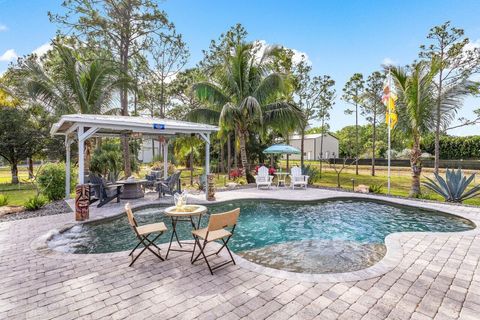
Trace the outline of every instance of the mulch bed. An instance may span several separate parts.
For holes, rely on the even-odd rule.
[[[34,211],[24,211],[16,213],[7,214],[0,217],[0,222],[10,221],[30,218],[37,217],[52,215],[62,214],[72,212],[71,208],[67,204],[64,200],[58,200],[48,204],[44,207],[38,210]]]

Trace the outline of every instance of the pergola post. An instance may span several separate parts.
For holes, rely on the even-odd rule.
[[[210,134],[207,133],[206,136],[206,147],[205,164],[205,173],[206,175],[210,174]]]
[[[165,140],[163,144],[163,159],[164,165],[163,163],[164,169],[164,179],[167,179],[168,177],[168,140]]]
[[[205,146],[205,185],[206,197],[208,201],[208,176],[210,173],[210,134],[208,133],[199,133],[199,135],[204,141],[206,145]]]
[[[84,130],[84,128],[81,124],[78,129],[77,133],[78,139],[78,167],[79,165],[78,172],[78,183],[80,184],[84,184],[84,139],[82,139],[82,135]]]
[[[65,188],[65,199],[69,199],[70,197],[70,182],[71,178],[70,175],[71,169],[70,171],[71,165],[71,143],[69,138],[67,134],[65,137],[66,157],[66,169]]]
[[[84,131],[84,126],[80,125],[78,128],[77,134],[78,138],[78,158],[79,156],[78,163],[79,167],[78,178],[78,182],[79,184],[83,184],[85,183],[84,179],[85,175],[84,164],[84,152],[85,140],[87,139],[97,132],[99,128],[94,127],[90,127],[87,131]]]

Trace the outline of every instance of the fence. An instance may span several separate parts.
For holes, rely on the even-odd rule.
[[[440,168],[459,168],[471,170],[480,170],[480,160],[440,160]],[[391,159],[391,167],[410,167],[410,161],[403,159]],[[422,167],[433,168],[434,166],[434,160],[427,159],[429,160],[422,160]],[[375,159],[375,166],[387,166],[387,159]],[[371,165],[371,159],[359,159],[358,161],[359,165]],[[338,163],[342,163],[344,159],[328,159],[329,164],[334,162]],[[354,159],[347,159],[347,163],[351,163],[355,161]]]

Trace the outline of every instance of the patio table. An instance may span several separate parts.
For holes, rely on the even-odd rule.
[[[287,172],[275,172],[274,175],[277,176],[277,187],[280,187],[280,184],[283,184],[284,188],[286,185],[286,177],[290,174]]]
[[[170,251],[191,252],[192,254],[194,250],[184,249],[180,240],[179,239],[176,228],[178,222],[190,222],[194,230],[199,229],[202,215],[206,213],[208,209],[202,205],[185,205],[184,207],[178,208],[174,206],[169,207],[164,210],[166,216],[171,218],[172,226],[172,233],[169,245],[165,259],[167,259]],[[181,249],[175,248],[171,248],[173,242],[174,236]],[[198,217],[197,223],[194,222],[194,217]],[[183,243],[184,245],[188,243]],[[195,243],[191,243],[192,245]]]
[[[127,180],[120,180],[115,182],[118,184],[122,184],[123,186],[123,191],[121,195],[120,196],[121,199],[134,199],[143,198],[144,196],[144,192],[143,185],[147,183],[148,181],[144,179],[138,180],[140,179],[131,180],[125,179]]]

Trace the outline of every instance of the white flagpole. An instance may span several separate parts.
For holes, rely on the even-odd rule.
[[[391,170],[390,172],[391,158],[391,118],[389,104],[391,93],[391,77],[390,68],[389,70],[388,78],[389,88],[389,97],[387,101],[388,119],[388,140],[387,165],[388,166],[387,173],[387,194],[390,194],[391,178],[390,179]]]

